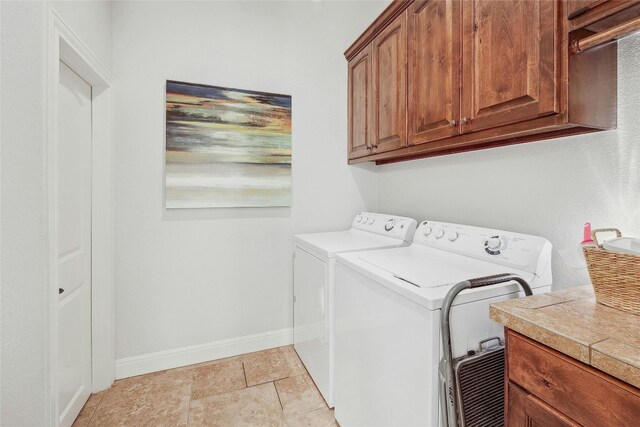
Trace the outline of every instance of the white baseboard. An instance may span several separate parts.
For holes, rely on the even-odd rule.
[[[293,340],[293,328],[285,329],[224,340],[136,356],[116,360],[116,379],[120,379],[163,370],[175,368],[208,361],[267,349],[292,344]]]

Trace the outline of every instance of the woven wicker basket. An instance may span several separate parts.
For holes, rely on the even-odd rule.
[[[592,235],[595,245],[582,247],[585,257],[597,302],[604,305],[635,314],[640,316],[640,256],[613,252],[603,249],[597,240],[596,234],[603,232],[615,232],[617,237],[621,237],[620,231],[614,228],[592,230]]]

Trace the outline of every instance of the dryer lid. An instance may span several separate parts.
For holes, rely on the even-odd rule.
[[[302,247],[320,257],[334,258],[337,253],[394,247],[411,243],[417,224],[414,219],[377,213],[359,212],[353,220],[351,229],[344,231],[299,234],[294,236],[296,245]]]
[[[378,249],[396,247],[402,245],[404,240],[363,231],[352,229],[346,231],[294,235],[295,244],[320,257],[333,258],[338,253],[364,250],[371,249]]]

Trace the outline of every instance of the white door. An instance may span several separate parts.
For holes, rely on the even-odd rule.
[[[57,233],[55,244],[57,255],[58,315],[58,365],[57,369],[58,391],[58,415],[61,426],[71,426],[91,392],[91,146],[92,142],[91,105],[91,86],[60,61],[58,92],[58,142],[56,153],[56,177],[53,183],[56,195],[55,206],[57,221]]]

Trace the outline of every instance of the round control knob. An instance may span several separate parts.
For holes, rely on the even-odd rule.
[[[443,237],[445,233],[443,229],[437,229],[435,233],[436,238],[438,238],[438,239]]]
[[[487,248],[491,250],[495,250],[499,249],[502,245],[502,240],[498,237],[493,237],[489,239],[488,239],[486,243]]]
[[[390,219],[385,223],[385,227],[384,227],[386,231],[391,231],[394,227],[396,222],[395,219]]]
[[[449,232],[447,236],[448,240],[452,242],[456,240],[459,236],[458,232],[452,231],[453,232]]]
[[[432,232],[432,228],[430,226],[426,226],[424,229],[424,234],[425,236],[429,236]]]
[[[371,225],[374,224],[375,220],[374,218],[370,218],[369,220],[369,224]]]
[[[362,220],[362,217],[359,215],[356,220],[359,224]]]

